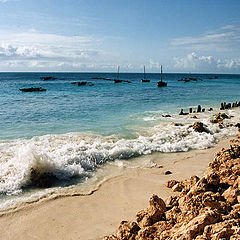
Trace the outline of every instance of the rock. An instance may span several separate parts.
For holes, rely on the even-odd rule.
[[[198,119],[196,115],[194,115],[190,118],[197,119]]]
[[[195,122],[193,126],[191,127],[197,132],[201,132],[199,133],[206,132],[208,133],[209,131],[205,128],[203,123],[199,122]]]
[[[164,201],[156,195],[153,195],[150,200],[149,203],[150,203],[150,207],[137,213],[136,218],[136,220],[139,226],[142,228],[149,226],[163,219],[164,216],[166,211],[166,206]]]
[[[172,122],[171,125],[176,126],[184,126],[184,125],[180,123],[176,123]]]
[[[231,185],[228,189],[223,192],[222,196],[231,204],[236,204],[237,202],[237,196],[240,196],[240,190],[238,189],[234,189]]]
[[[162,115],[162,117],[170,117],[172,116],[168,114],[166,115]]]
[[[178,183],[180,182],[175,180],[174,180],[170,180],[166,182],[166,186],[169,188],[171,188]]]
[[[230,118],[227,114],[223,113],[219,113],[214,116],[214,119],[210,120],[211,123],[214,123],[223,124],[223,120],[225,119],[229,119]]]
[[[208,211],[203,214],[196,217],[185,225],[184,225],[178,230],[176,234],[174,234],[172,239],[193,239],[202,234],[204,229],[207,225],[213,224],[219,221],[220,217],[220,213],[219,215],[216,211],[209,210],[211,211]]]
[[[172,172],[168,170],[169,171],[167,171],[163,174],[168,175],[172,174]]]
[[[237,127],[240,129],[240,123],[238,123],[234,126]]]
[[[182,191],[176,196],[170,196],[165,202],[154,194],[149,202],[150,206],[146,209],[139,212],[136,217],[137,224],[141,229],[136,230],[131,236],[127,230],[122,234],[109,236],[108,240],[132,239],[137,240],[190,240],[194,239],[199,240],[207,240],[228,239],[233,240],[240,239],[240,147],[238,141],[228,149],[223,149],[215,155],[214,159],[210,164],[204,176],[200,178],[194,175],[190,178],[183,181],[171,180],[166,183],[166,187],[170,187],[175,191]]]
[[[172,188],[173,191],[176,192],[181,192],[184,187],[182,183],[178,182],[180,183],[175,184]]]
[[[229,239],[230,237],[234,232],[234,230],[233,230],[230,222],[226,221],[218,223],[205,227],[203,235],[207,237],[207,239]]]
[[[165,200],[166,206],[167,208],[171,208],[175,206],[178,206],[178,196],[172,196],[168,197],[166,201]]]
[[[39,170],[35,170],[37,169],[32,168],[30,172],[30,180],[32,185],[36,187],[43,188],[47,188],[51,187],[56,180],[57,180],[56,176],[49,172],[42,172]]]
[[[136,222],[124,221],[121,222],[116,235],[117,237],[117,239],[126,240],[135,240],[135,238],[137,234],[140,229]]]

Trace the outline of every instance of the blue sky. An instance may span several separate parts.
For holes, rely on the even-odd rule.
[[[193,72],[240,73],[240,0],[234,0],[43,0],[39,1],[33,0],[0,0],[0,71],[90,71],[109,72],[116,71],[117,65],[121,66],[121,72],[141,72],[145,64],[148,72],[158,72],[162,63],[165,72]]]

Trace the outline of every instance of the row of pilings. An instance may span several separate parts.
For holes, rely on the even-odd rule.
[[[179,114],[180,115],[187,115],[193,113],[199,113],[207,111],[213,111],[213,108],[209,108],[209,109],[202,108],[201,104],[200,106],[199,104],[195,110],[191,107],[189,108],[189,112],[184,112],[182,108]],[[236,107],[240,107],[240,100],[239,102],[235,101],[237,102],[231,103],[222,102],[221,105],[220,110],[224,110],[231,109]]]

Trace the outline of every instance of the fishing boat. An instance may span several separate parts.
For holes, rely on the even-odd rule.
[[[150,80],[146,79],[145,64],[144,67],[144,76],[142,80],[140,81],[145,82],[150,82]]]
[[[77,82],[78,86],[83,86],[87,84],[87,82],[85,81],[81,81],[83,82]]]
[[[39,78],[45,81],[49,80],[53,80],[58,79],[56,77],[48,76],[45,77],[41,77]]]
[[[118,78],[114,79],[114,83],[119,83],[123,82],[123,80],[119,80],[119,74],[120,66],[118,66],[117,77]]]
[[[157,84],[158,87],[163,87],[167,86],[167,83],[162,81],[162,64],[161,67],[161,79]]]
[[[32,87],[30,88],[23,88],[19,89],[20,91],[25,92],[42,92],[47,90],[41,87],[34,87],[36,88]]]

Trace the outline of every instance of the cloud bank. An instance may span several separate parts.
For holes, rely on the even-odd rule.
[[[106,54],[97,48],[101,41],[101,40],[87,37],[77,36],[68,36],[52,34],[46,34],[33,31],[28,31],[30,32],[18,33],[0,32],[0,71],[5,71],[9,70],[20,71],[44,70],[42,71],[54,70],[58,71],[65,70],[72,70],[81,71],[83,67],[91,69],[94,68],[97,62],[102,62],[103,66],[105,63]]]
[[[174,69],[176,69],[176,71],[183,72],[206,72],[213,73],[217,72],[230,73],[240,73],[240,58],[232,59],[222,59],[211,56],[201,56],[194,52],[193,52],[182,58],[175,58],[174,61]]]

